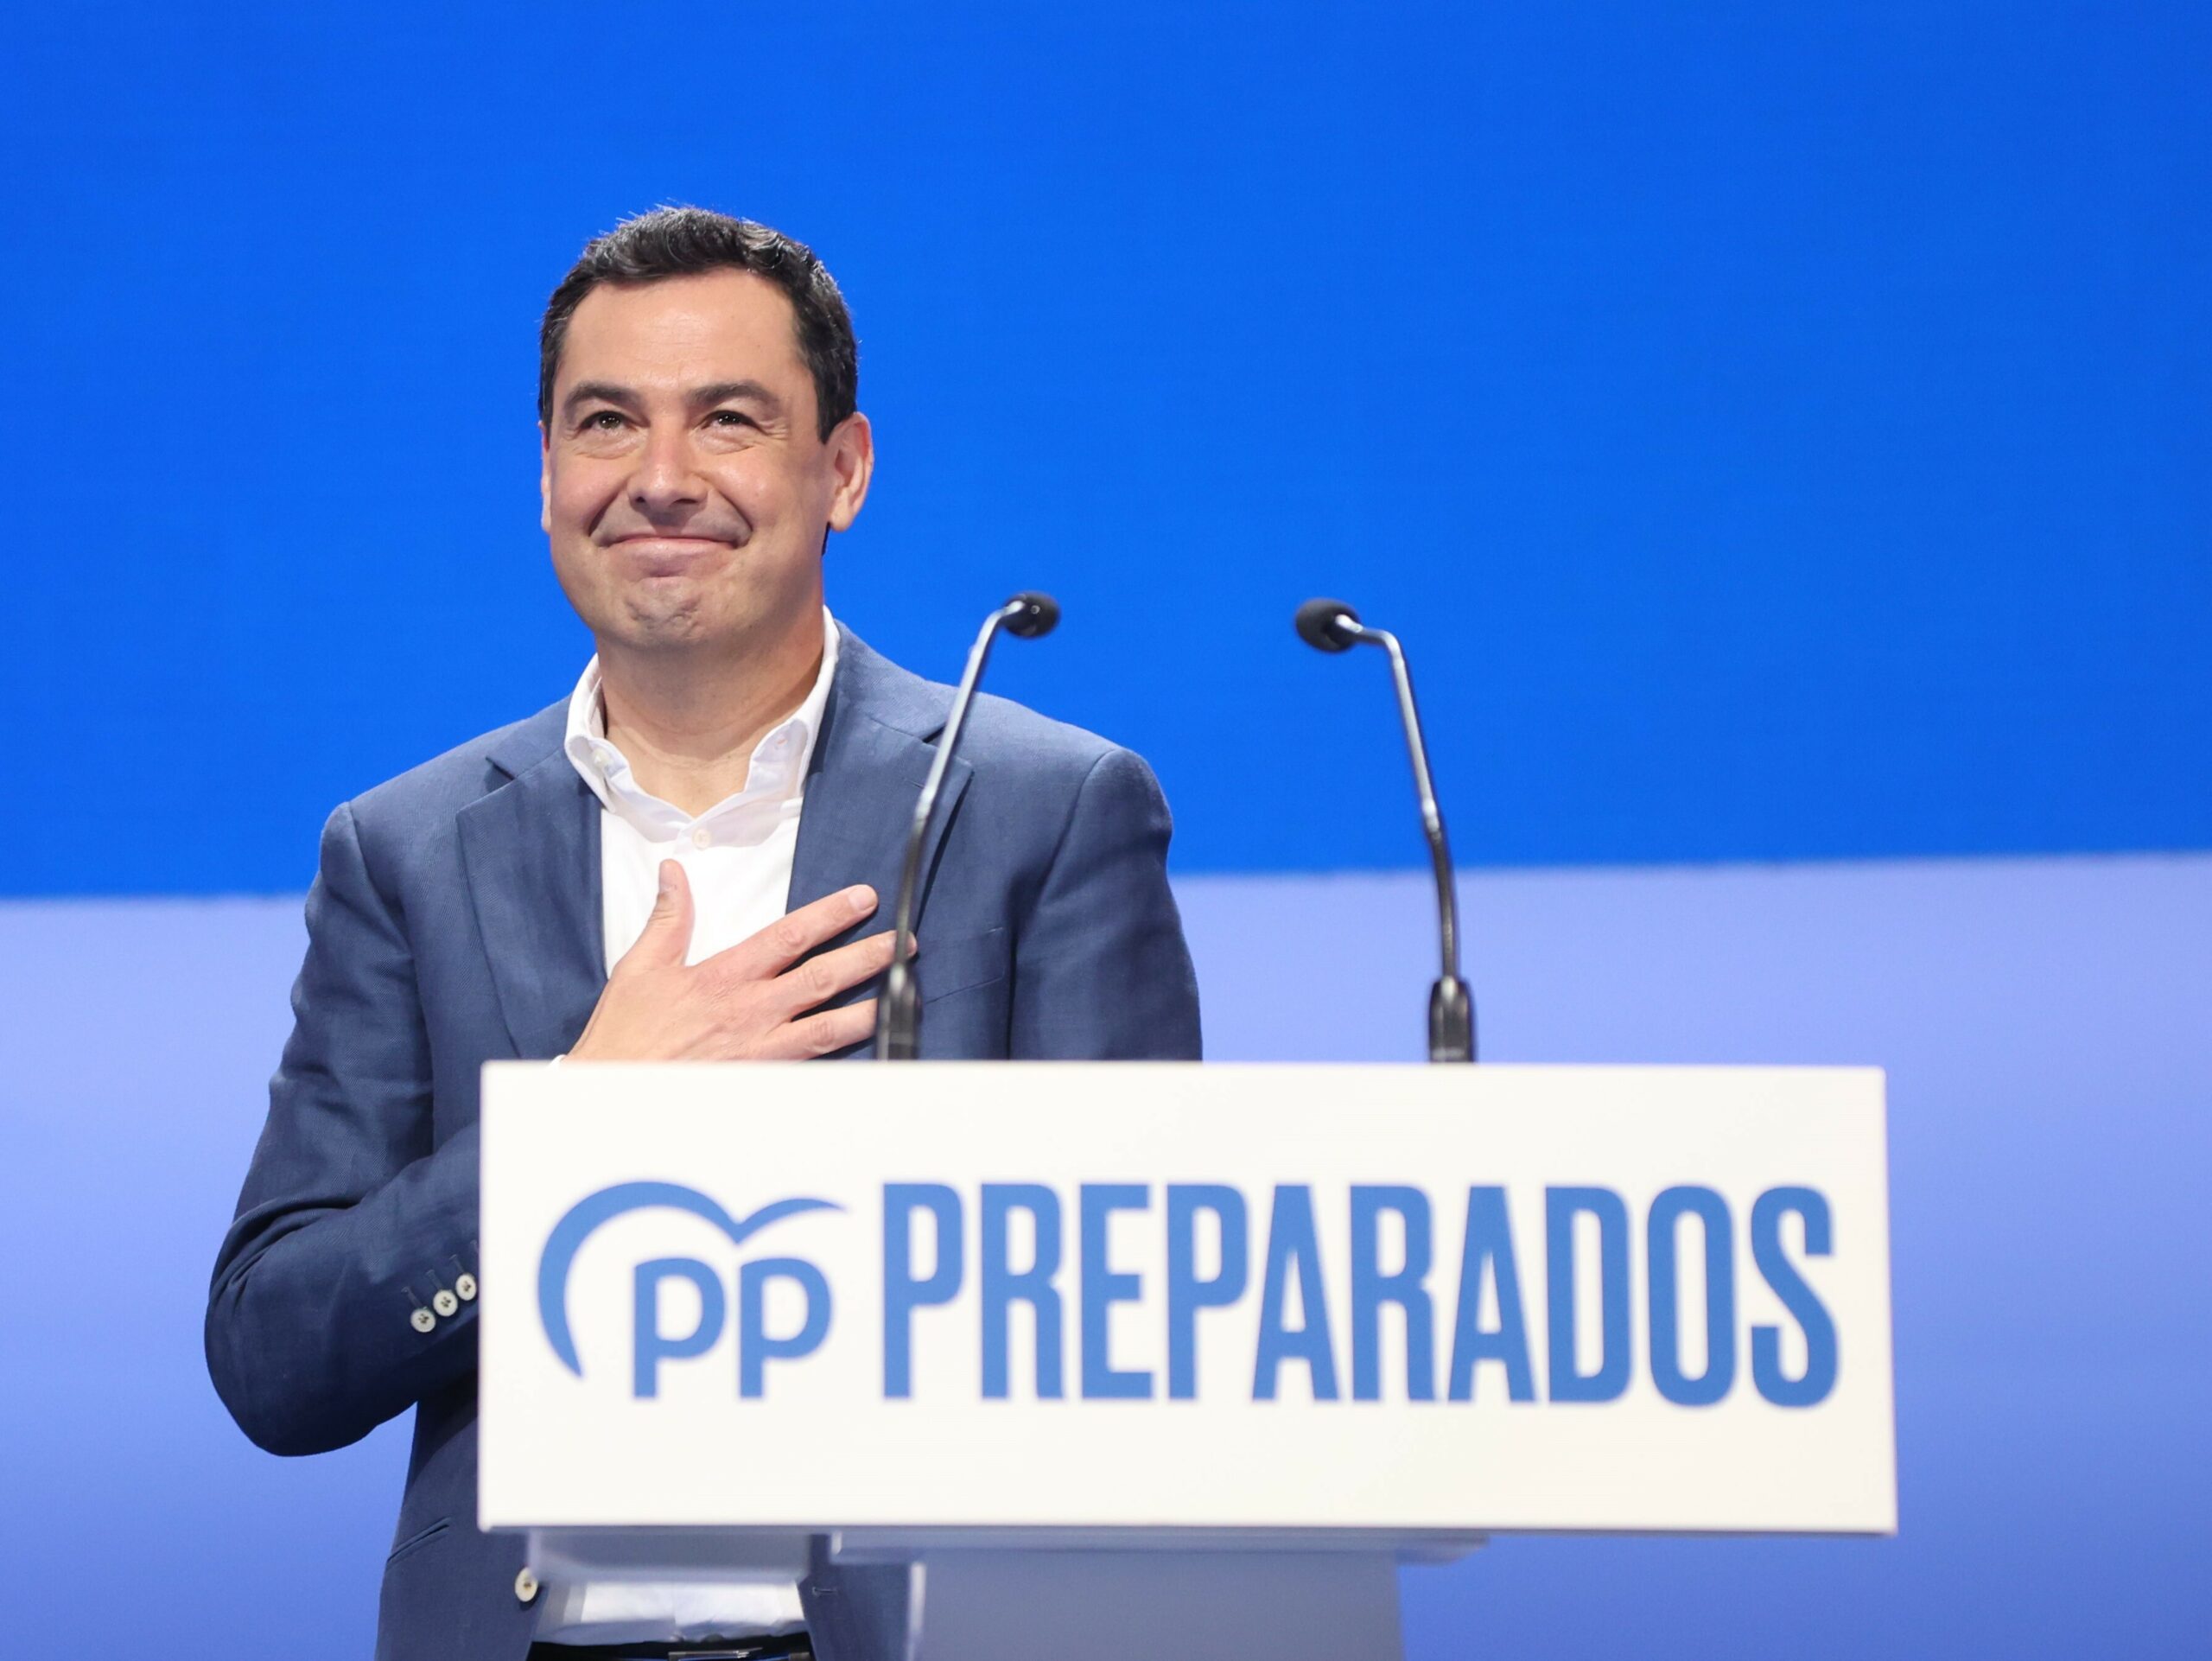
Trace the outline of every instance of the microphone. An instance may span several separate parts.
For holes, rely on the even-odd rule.
[[[1363,626],[1353,608],[1336,599],[1315,598],[1299,607],[1294,620],[1299,636],[1318,650],[1335,654],[1358,644],[1378,645],[1389,653],[1425,833],[1433,865],[1438,900],[1441,972],[1432,989],[1428,1010],[1429,1058],[1432,1062],[1471,1062],[1476,1059],[1475,1016],[1470,990],[1460,976],[1458,917],[1452,867],[1443,818],[1436,799],[1408,669],[1400,641],[1390,632]]]
[[[1031,590],[1015,595],[988,615],[974,643],[918,801],[906,845],[895,912],[894,954],[879,1002],[875,1057],[880,1060],[912,1060],[918,1053],[918,994],[910,959],[913,943],[913,918],[924,843],[938,796],[995,635],[1001,629],[1021,639],[1036,639],[1050,633],[1059,620],[1060,607],[1051,596]]]

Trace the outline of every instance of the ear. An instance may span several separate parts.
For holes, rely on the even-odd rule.
[[[544,424],[542,421],[537,426],[541,440],[541,530],[550,535],[550,439]]]
[[[871,426],[866,415],[855,412],[834,429],[825,445],[834,482],[828,521],[830,530],[846,531],[857,517],[865,500],[873,471],[873,443]]]

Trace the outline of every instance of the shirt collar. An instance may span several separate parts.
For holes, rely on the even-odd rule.
[[[602,805],[654,841],[666,841],[728,814],[766,802],[781,803],[800,798],[837,665],[841,635],[826,606],[822,613],[824,643],[821,666],[812,687],[796,710],[762,735],[751,756],[746,784],[741,791],[695,818],[637,786],[626,759],[607,737],[598,656],[588,660],[569,700],[563,752]]]

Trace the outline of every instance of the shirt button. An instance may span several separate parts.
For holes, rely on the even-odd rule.
[[[437,1316],[449,1318],[457,1313],[460,1301],[453,1291],[442,1289],[434,1296],[432,1306]]]
[[[477,1296],[478,1282],[472,1274],[463,1273],[456,1280],[454,1291],[461,1301],[472,1301]]]
[[[703,849],[710,845],[712,841],[712,834],[705,826],[694,827],[690,834],[690,839],[694,846]]]
[[[518,1572],[514,1582],[514,1594],[518,1602],[526,1606],[534,1601],[541,1588],[537,1578],[530,1568],[525,1567]]]
[[[416,1331],[421,1333],[428,1334],[434,1329],[436,1323],[436,1317],[429,1308],[416,1306],[410,1316],[410,1323]]]

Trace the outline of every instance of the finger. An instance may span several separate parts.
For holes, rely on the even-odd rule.
[[[681,966],[688,955],[693,931],[693,902],[685,872],[679,862],[671,859],[660,862],[656,900],[641,934],[617,966]]]
[[[779,1006],[789,1019],[882,973],[892,964],[895,932],[886,930],[810,958],[776,978]]]
[[[864,884],[840,890],[790,913],[751,936],[703,961],[700,968],[713,964],[716,973],[737,983],[774,978],[810,951],[873,913],[878,903],[875,890]]]
[[[819,1012],[782,1026],[770,1034],[759,1053],[763,1059],[814,1060],[873,1038],[876,1024],[877,1001],[871,999],[850,1006]]]

